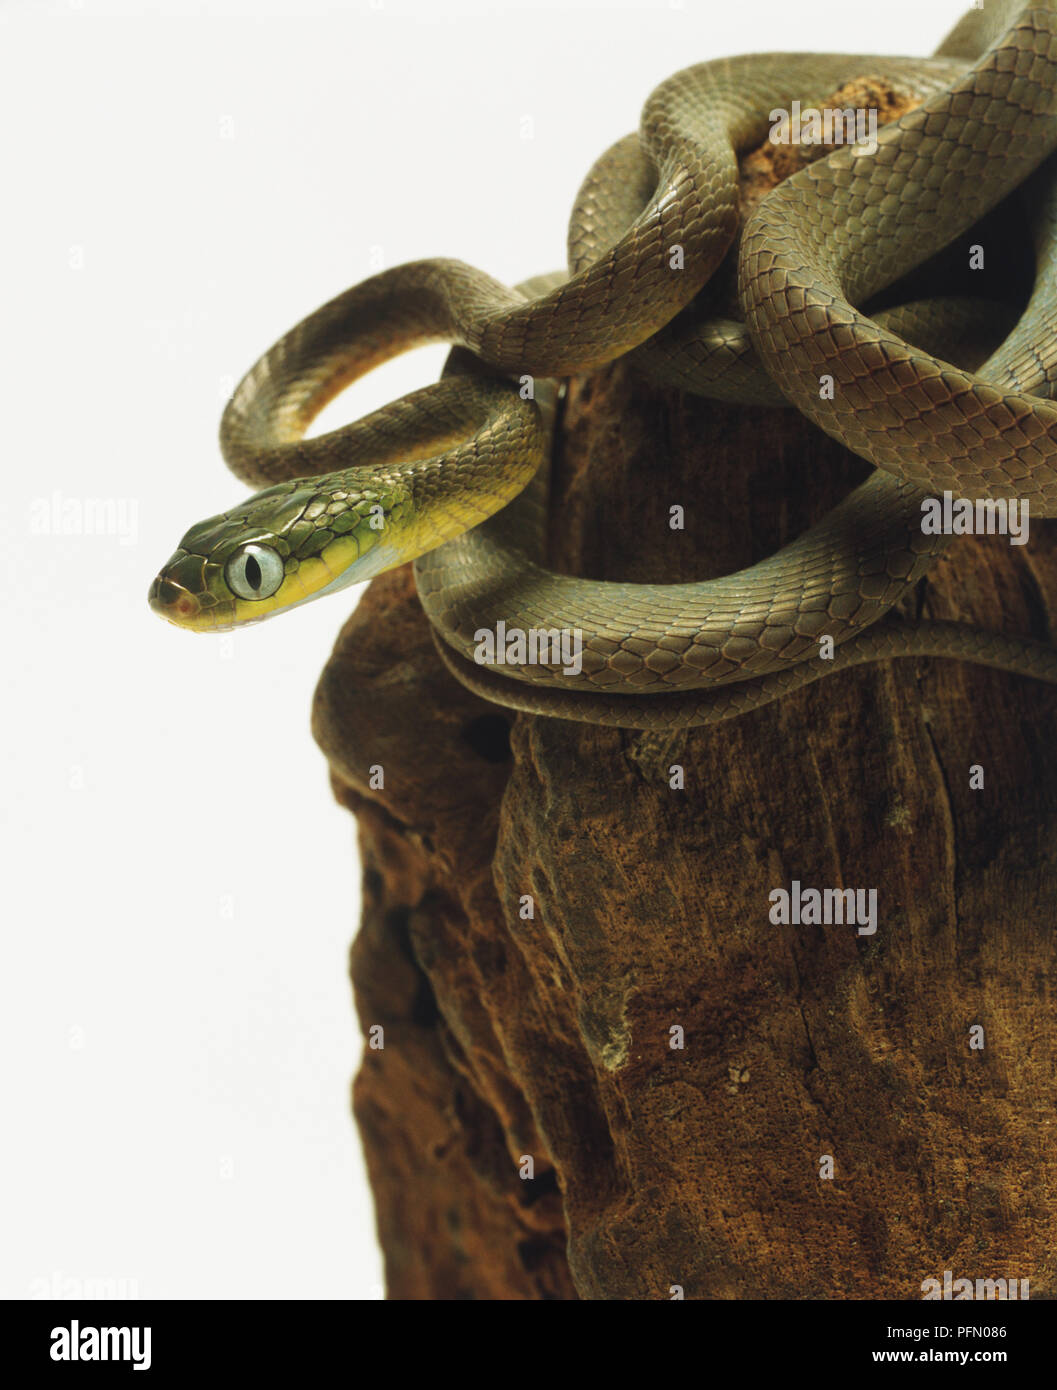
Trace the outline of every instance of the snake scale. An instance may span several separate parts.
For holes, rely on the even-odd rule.
[[[638,135],[620,140],[597,161],[579,191],[569,227],[569,272],[510,288],[458,260],[424,260],[381,272],[330,301],[280,339],[243,378],[224,411],[220,446],[233,473],[261,491],[189,530],[151,588],[151,607],[179,626],[213,632],[260,619],[414,559],[419,594],[444,661],[463,684],[501,706],[618,727],[666,728],[719,723],[847,666],[903,655],[958,657],[1057,683],[1057,650],[958,624],[897,621],[889,611],[953,540],[921,531],[921,500],[943,489],[971,499],[1027,499],[1033,516],[1057,516],[1057,159],[1057,16],[1054,0],[990,0],[962,20],[931,60],[852,55],[767,55],[697,64],[665,81],[646,102]],[[867,481],[787,547],[733,576],[669,585],[593,582],[545,568],[546,486],[557,381],[625,356],[650,379],[727,401],[791,405],[876,468]],[[953,364],[974,309],[954,300],[913,302],[868,317],[856,307],[906,276],[1024,184],[1037,257],[1031,300],[992,354],[972,370]],[[822,97],[865,73],[878,73],[919,103],[881,128],[873,145],[841,145],[775,186],[739,227],[739,156],[766,138],[774,109]],[[310,420],[349,383],[396,354],[432,340],[455,346],[441,380],[339,430],[306,440]],[[472,660],[478,632],[506,628],[582,633],[580,670],[555,663],[485,666]],[[833,638],[833,659],[820,659],[819,638]],[[688,326],[683,311],[693,302],[705,307]]]

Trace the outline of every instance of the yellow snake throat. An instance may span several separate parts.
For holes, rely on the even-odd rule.
[[[324,491],[297,483],[265,490],[240,507],[196,525],[188,531],[151,591],[151,604],[172,610],[173,620],[195,631],[223,631],[262,619],[378,573],[401,561],[398,549],[382,540],[384,526],[404,536],[416,528],[409,494],[369,490],[351,498],[347,487]]]
[[[1057,515],[1057,408],[1047,401],[1057,379],[1057,173],[1051,160],[1028,185],[1037,253],[1035,292],[1018,325],[989,360],[954,367],[965,306],[922,303],[870,318],[851,306],[901,278],[1022,184],[1057,146],[1057,24],[1052,0],[1006,0],[969,13],[930,60],[831,55],[772,55],[700,65],[671,77],[647,101],[638,138],[620,141],[598,161],[578,195],[568,236],[571,273],[512,290],[458,261],[422,261],[384,272],[331,301],[281,339],[246,376],[225,412],[220,442],[233,472],[266,491],[190,531],[151,589],[152,606],[178,625],[212,630],[259,619],[416,556],[419,593],[445,659],[462,682],[499,704],[568,718],[639,727],[711,724],[844,666],[899,655],[954,655],[1057,681],[1057,658],[1049,649],[961,626],[878,623],[951,541],[920,534],[922,490],[951,489],[973,498],[1029,496],[1034,516]],[[872,478],[791,546],[737,576],[676,586],[601,584],[552,574],[540,565],[547,428],[541,379],[590,370],[629,352],[650,378],[730,401],[794,405],[878,468]],[[921,103],[882,130],[873,150],[840,149],[783,182],[754,211],[735,260],[741,323],[722,313],[690,326],[666,327],[720,268],[737,232],[737,154],[762,140],[771,109],[817,98],[866,73],[880,74]],[[334,433],[306,441],[303,431],[329,397],[379,362],[423,341],[461,344],[441,382]],[[571,683],[544,666],[484,672],[469,665],[474,632],[502,620],[509,626],[583,629],[584,669]],[[838,662],[814,661],[822,634],[840,646]],[[819,398],[822,374],[838,383],[835,400]],[[667,253],[678,244],[685,269],[673,275]]]
[[[353,454],[358,438],[373,462],[322,476],[297,479],[260,491],[229,511],[192,526],[150,589],[149,602],[168,620],[193,631],[224,631],[254,622],[373,577],[467,531],[511,499],[542,465],[547,444],[543,426],[532,406],[523,411],[524,429],[517,438],[508,438],[505,469],[485,489],[480,478],[461,472],[454,486],[443,473],[451,457],[458,457],[463,430],[446,438],[435,436],[441,399],[430,390],[422,414],[432,413],[431,437],[425,444],[410,440],[402,444],[403,461],[384,464],[384,449],[367,420],[347,430],[346,451]],[[482,423],[477,438],[486,439],[495,410],[509,411],[509,389],[503,383],[458,383],[457,407]],[[417,397],[406,397],[403,405],[413,410]],[[323,389],[312,413],[322,407]]]

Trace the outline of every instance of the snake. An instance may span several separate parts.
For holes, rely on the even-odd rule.
[[[942,489],[976,500],[1023,500],[1038,517],[1057,516],[1057,99],[1057,11],[1054,0],[993,0],[966,15],[931,58],[772,53],[700,63],[668,78],[646,101],[637,135],[618,140],[591,168],[573,204],[566,271],[509,287],[457,259],[428,259],[382,270],[305,317],[258,360],[232,394],[221,419],[220,447],[231,472],[258,492],[190,529],[150,587],[149,605],[172,624],[195,631],[221,631],[261,620],[413,560],[419,597],[444,664],[471,692],[509,709],[615,727],[668,729],[720,723],[852,665],[904,656],[959,658],[1057,684],[1057,651],[1046,644],[953,623],[909,621],[891,611],[955,539],[922,532],[922,500]],[[548,469],[562,382],[622,358],[653,381],[740,404],[788,404],[874,467],[867,480],[788,546],[734,575],[667,585],[583,580],[546,567]],[[979,306],[925,299],[870,314],[863,309],[1021,188],[1036,254],[1029,302],[982,360],[968,362],[965,344]],[[865,144],[843,144],[777,184],[739,225],[739,157],[765,139],[777,109],[825,96],[864,74],[877,74],[916,103]],[[312,419],[349,384],[400,352],[437,340],[454,347],[440,380],[340,429],[306,438]],[[502,624],[522,632],[576,633],[581,659],[486,665],[475,659],[479,637]]]

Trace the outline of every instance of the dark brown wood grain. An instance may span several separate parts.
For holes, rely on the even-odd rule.
[[[467,694],[440,665],[407,567],[376,580],[341,634],[318,688],[313,721],[339,799],[359,817],[365,908],[351,963],[362,1028],[384,1027],[384,1050],[368,1049],[354,1088],[392,1299],[668,1299],[677,1285],[687,1298],[919,1299],[928,1277],[1030,1279],[1031,1298],[1057,1297],[1057,987],[1057,689],[953,661],[903,661],[852,669],[716,728],[672,733],[620,731],[508,713]],[[746,410],[652,389],[620,363],[571,385],[558,440],[551,524],[552,564],[590,577],[674,583],[728,573],[764,557],[811,525],[869,470],[792,410]],[[956,620],[1050,641],[1057,604],[1057,542],[1052,524],[1033,520],[1027,547],[998,536],[960,539],[902,604],[907,613]],[[1022,306],[1030,289],[1031,254],[1015,197],[884,299],[967,293]],[[791,885],[877,890],[878,927],[772,925],[769,893]],[[743,195],[751,203],[778,177],[766,149],[743,162]],[[987,244],[987,275],[967,275],[969,245]],[[684,530],[669,528],[671,506],[685,508]],[[984,1049],[970,1049],[972,1027],[983,1026]]]
[[[315,724],[340,800],[359,816],[366,907],[352,962],[361,1024],[385,1026],[385,1051],[369,1051],[355,1085],[355,1109],[367,1152],[392,1298],[668,1298],[675,1284],[690,1298],[917,1298],[928,1276],[1030,1278],[1032,1298],[1055,1295],[1057,1059],[1054,941],[1057,918],[1057,691],[957,662],[906,661],[848,671],[715,729],[660,735],[509,715],[466,694],[439,665],[407,569],[377,580],[343,631],[316,695]],[[571,388],[553,519],[557,561],[596,577],[683,579],[727,572],[767,554],[821,514],[865,469],[792,411],[746,411],[653,392],[618,365]],[[1057,551],[1049,526],[1035,522],[1026,548],[996,537],[960,541],[911,597],[910,608],[1045,639],[1057,599]],[[768,893],[796,878],[806,886],[877,888],[880,925],[871,938],[848,926],[772,926]],[[686,507],[686,530],[668,529],[671,504]],[[985,1050],[969,1050],[971,1025],[984,1025]],[[384,789],[369,789],[369,767],[384,767]],[[970,790],[970,766],[984,768],[984,788]],[[534,919],[519,916],[521,895],[533,895]],[[824,1154],[833,1155],[835,1178],[819,1179]],[[670,789],[672,766],[684,767],[684,789]],[[518,1176],[522,1156],[534,1158],[534,1179]],[[674,1025],[685,1030],[682,1050],[669,1047]]]

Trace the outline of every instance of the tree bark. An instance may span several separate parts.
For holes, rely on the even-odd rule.
[[[330,762],[336,797],[359,817],[365,904],[351,970],[368,1049],[353,1094],[376,1203],[390,1297],[424,1299],[919,1298],[929,1277],[1029,1279],[1032,1298],[1057,1296],[1054,1119],[1057,1043],[1053,927],[1057,895],[1057,689],[960,662],[903,660],[848,670],[713,729],[636,733],[510,713],[466,693],[440,663],[407,567],[375,581],[344,628],[317,690],[313,729]],[[870,470],[791,409],[746,410],[652,388],[620,363],[570,384],[552,480],[551,563],[596,578],[675,583],[732,572],[765,557],[806,529]],[[1027,547],[1001,536],[962,538],[904,601],[904,611],[1049,640],[1057,598],[1057,550],[1051,525],[1034,522]],[[1032,261],[1014,199],[887,296],[887,303],[950,292],[1024,304]],[[771,892],[803,887],[877,889],[878,928],[772,924]],[[742,161],[743,211],[817,150],[793,151],[779,170],[770,144]],[[966,279],[970,245],[986,244],[988,271]],[[685,509],[685,530],[670,529],[672,506]]]
[[[1055,1296],[1055,1090],[1054,887],[1057,882],[1057,691],[957,661],[900,661],[849,670],[716,728],[667,734],[621,731],[511,714],[471,697],[440,666],[407,568],[376,580],[343,630],[317,691],[313,727],[331,763],[336,797],[359,817],[365,904],[351,965],[362,1026],[383,1025],[385,1050],[368,1049],[354,1089],[392,1298],[623,1299],[712,1298],[918,1298],[929,1276],[1030,1278],[1031,1297]],[[559,566],[601,578],[674,581],[726,573],[773,552],[845,494],[867,469],[791,410],[748,411],[652,390],[619,364],[571,386],[553,512]],[[1011,547],[1003,536],[962,539],[909,597],[910,610],[1046,639],[1057,598],[1057,556],[1050,528],[1036,522],[1029,546]],[[795,880],[806,886],[877,888],[878,927],[771,925],[769,893]],[[669,530],[669,506],[686,507],[686,530]],[[972,1026],[983,1026],[984,1050],[970,1049]],[[686,770],[683,790],[670,787],[672,766]],[[983,768],[984,787],[970,788],[970,767]]]

